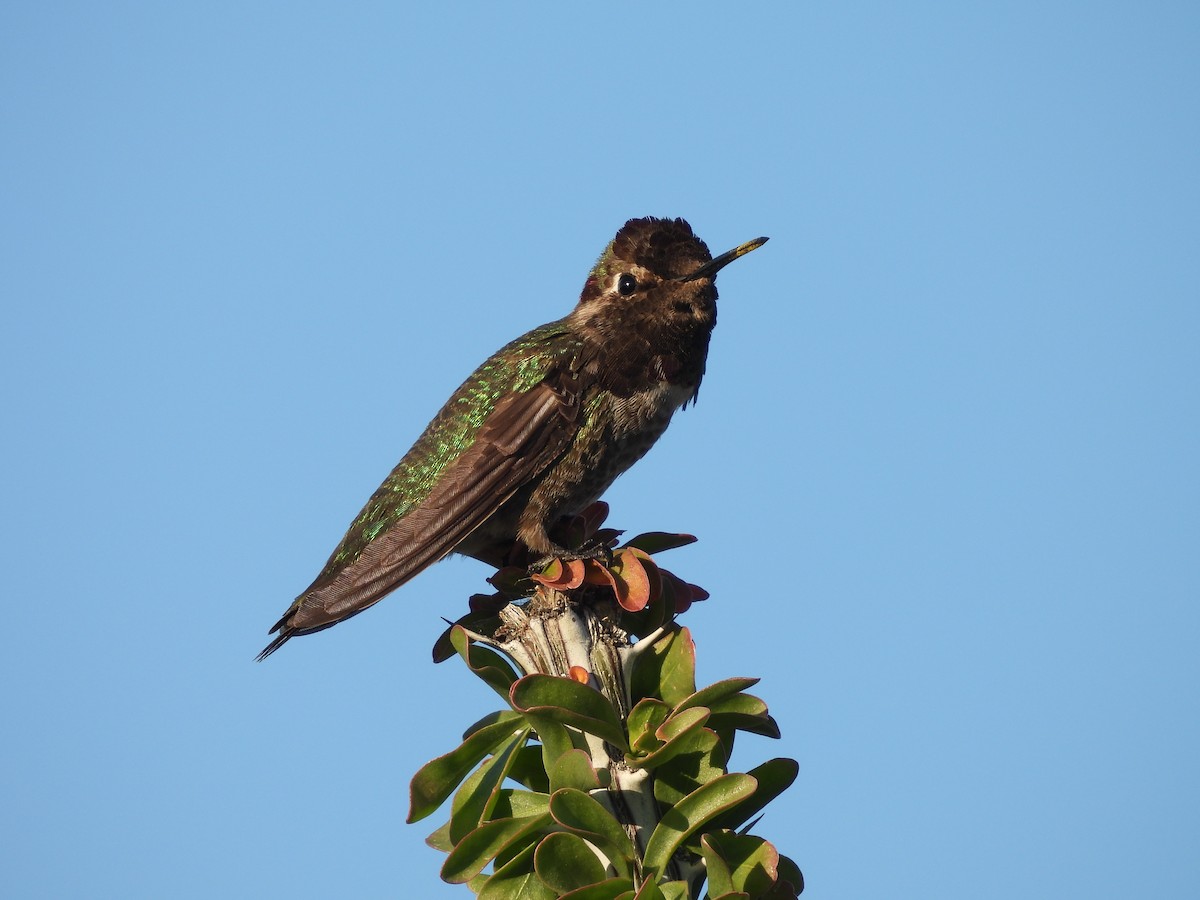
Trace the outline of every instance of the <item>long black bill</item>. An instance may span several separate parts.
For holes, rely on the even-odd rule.
[[[768,237],[760,237],[742,244],[704,264],[691,273],[683,276],[678,276],[675,280],[682,282],[686,282],[706,277],[712,277],[721,269],[738,258],[758,248],[768,241]]]

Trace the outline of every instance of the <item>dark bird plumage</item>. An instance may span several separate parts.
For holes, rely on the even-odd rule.
[[[536,556],[567,555],[547,534],[556,521],[591,504],[660,437],[676,409],[695,399],[705,368],[709,339],[716,320],[715,274],[726,264],[763,244],[766,238],[751,241],[715,259],[685,220],[646,218],[626,222],[589,273],[577,307],[565,318],[537,328],[502,348],[479,367],[454,394],[360,512],[318,576],[271,629],[276,636],[258,657],[264,659],[292,637],[323,630],[368,608],[428,566],[454,551],[499,566],[516,544]]]

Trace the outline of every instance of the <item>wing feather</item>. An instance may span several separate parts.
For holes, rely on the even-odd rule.
[[[263,659],[292,637],[325,629],[368,608],[428,566],[449,554],[519,489],[537,477],[566,449],[574,432],[574,424],[580,408],[579,398],[544,381],[528,391],[511,394],[500,400],[479,431],[476,440],[441,475],[429,494],[400,520],[369,543],[355,559],[318,580],[296,600],[271,631],[278,634],[258,658]]]

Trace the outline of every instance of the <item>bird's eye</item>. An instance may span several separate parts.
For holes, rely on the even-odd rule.
[[[617,287],[618,293],[623,296],[629,296],[635,292],[637,288],[637,281],[635,277],[628,273],[623,273],[618,277]]]

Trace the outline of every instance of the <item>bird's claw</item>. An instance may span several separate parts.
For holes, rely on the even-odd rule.
[[[611,547],[603,541],[589,541],[576,550],[561,549],[536,559],[529,567],[530,574],[539,574],[554,560],[568,561],[577,560],[593,560],[600,561],[606,568],[611,567],[614,557]]]
[[[611,567],[613,563],[614,557],[612,550],[607,543],[600,541],[592,541],[576,552],[575,558],[582,559],[589,559],[601,561],[606,568]]]

